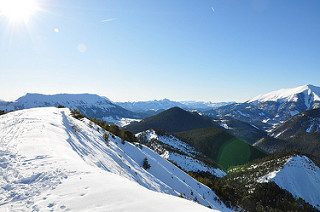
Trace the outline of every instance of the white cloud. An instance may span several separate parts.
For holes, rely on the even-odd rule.
[[[102,22],[108,22],[113,21],[118,19],[116,18],[112,18],[108,19],[102,20]]]
[[[214,13],[215,11],[215,10],[212,6],[211,8]]]

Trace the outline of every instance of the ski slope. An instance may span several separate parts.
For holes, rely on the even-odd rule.
[[[72,118],[68,109],[46,108],[36,108],[13,112],[0,116],[0,211],[44,211],[69,211],[161,211],[165,210],[174,211],[212,211],[206,205],[218,211],[229,211],[226,207],[214,199],[218,198],[212,190],[200,183],[148,148],[144,146],[141,149],[130,143],[122,143],[120,138],[110,136],[108,144],[102,139],[103,130],[94,125],[89,124],[88,119],[82,121]],[[142,166],[143,158],[148,158],[151,168],[146,171]],[[178,197],[181,194],[191,200],[196,200],[200,204]]]

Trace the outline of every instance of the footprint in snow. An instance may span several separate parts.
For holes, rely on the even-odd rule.
[[[47,207],[51,208],[52,207],[56,204],[52,203],[50,203]]]

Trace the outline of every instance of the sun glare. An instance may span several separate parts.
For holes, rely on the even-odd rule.
[[[9,19],[9,21],[18,22],[22,21],[27,22],[28,22],[31,16],[39,9],[36,0],[0,0],[0,16],[3,16]]]

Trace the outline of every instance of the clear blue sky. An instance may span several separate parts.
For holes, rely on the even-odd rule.
[[[22,21],[14,22],[4,15],[0,15],[0,99],[13,100],[28,92],[49,94],[62,93],[94,93],[105,96],[115,101],[149,100],[167,98],[174,100],[234,101],[245,101],[259,94],[283,88],[288,88],[308,84],[320,85],[320,0],[314,0],[184,0],[35,0],[41,10],[35,12],[27,23]]]

